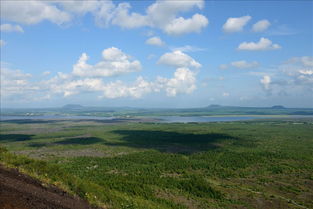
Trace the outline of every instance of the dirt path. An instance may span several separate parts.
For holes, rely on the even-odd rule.
[[[85,201],[72,196],[65,192],[55,187],[43,187],[39,181],[28,176],[20,173],[15,169],[8,169],[0,165],[0,208],[3,209],[96,209],[92,207]]]

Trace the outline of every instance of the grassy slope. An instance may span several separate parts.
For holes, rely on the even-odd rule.
[[[275,208],[313,208],[313,127],[312,122],[288,122],[278,121],[190,124],[141,124],[135,123],[109,124],[97,122],[69,122],[52,121],[48,123],[21,123],[1,123],[1,144],[10,151],[36,158],[36,160],[18,156],[2,151],[0,155],[1,162],[18,167],[29,173],[46,181],[54,183],[77,194],[93,203],[116,208],[218,208],[222,207]]]

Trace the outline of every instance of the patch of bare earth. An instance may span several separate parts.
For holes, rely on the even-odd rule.
[[[10,169],[3,167],[5,166],[0,165],[0,208],[3,209],[96,209],[83,200],[77,197],[72,196],[65,192],[60,189],[53,186],[43,186],[41,182],[37,180],[26,175],[22,174],[15,169]]]

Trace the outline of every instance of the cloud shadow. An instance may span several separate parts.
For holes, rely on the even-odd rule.
[[[112,143],[110,142],[105,142],[106,145],[111,146],[126,146],[138,148],[149,148],[158,150],[162,152],[174,153],[191,154],[196,152],[205,151],[211,149],[216,149],[222,146],[221,142],[225,140],[238,140],[238,138],[225,134],[218,133],[198,134],[189,134],[173,132],[159,131],[133,130],[118,130],[112,132],[116,134],[122,135],[121,142]]]
[[[0,142],[12,142],[25,141],[32,140],[32,136],[33,136],[35,135],[19,134],[0,134]]]

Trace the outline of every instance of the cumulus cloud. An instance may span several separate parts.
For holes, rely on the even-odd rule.
[[[190,70],[188,67],[192,67],[197,68],[202,66],[189,56],[181,52],[176,52],[164,54],[164,58],[160,57],[160,63],[178,67],[175,72],[173,78],[158,77],[153,81],[146,81],[143,77],[139,76],[134,83],[130,84],[119,80],[107,83],[103,82],[102,78],[89,78],[92,77],[103,77],[117,75],[124,73],[134,72],[138,70],[140,65],[138,65],[139,61],[129,61],[130,56],[118,49],[113,47],[103,51],[103,60],[95,65],[92,66],[86,63],[88,57],[85,53],[80,57],[79,61],[74,65],[72,75],[60,73],[49,81],[52,84],[54,84],[52,88],[58,93],[63,92],[63,96],[70,96],[78,93],[82,91],[93,91],[102,92],[102,97],[109,98],[129,97],[140,98],[144,95],[149,93],[158,92],[164,90],[168,96],[175,96],[179,94],[193,92],[196,88],[196,73]],[[76,79],[72,77],[77,75],[86,79]],[[172,63],[176,61],[176,65]],[[110,65],[110,68],[105,67]]]
[[[163,46],[166,44],[159,38],[161,37],[155,37],[157,36],[153,37],[152,37],[147,40],[146,39],[146,44],[158,46]]]
[[[313,57],[311,56],[305,56],[301,57],[293,57],[286,61],[286,62],[279,66],[279,70],[288,76],[292,81],[295,85],[299,85],[306,86],[313,91]]]
[[[32,84],[30,80],[32,76],[31,74],[25,73],[20,70],[14,70],[7,68],[5,68],[1,67],[1,98],[22,97],[24,97],[24,95],[28,95],[33,93],[39,90],[38,86]]]
[[[110,24],[117,25],[123,28],[151,27],[160,29],[166,33],[172,35],[180,35],[195,32],[199,32],[208,25],[208,20],[204,15],[198,14],[193,14],[189,19],[178,15],[184,12],[188,12],[195,8],[202,9],[204,5],[204,0],[199,0],[185,1],[181,2],[175,1],[166,1],[158,0],[154,3],[148,6],[144,14],[132,12],[130,3],[124,3],[114,4],[111,0],[103,1],[98,0],[92,1],[78,1],[72,0],[64,1],[60,0],[54,1],[48,1],[38,0],[36,1],[1,1],[1,18],[10,21],[12,21],[24,24],[35,24],[45,20],[47,20],[57,24],[62,24],[70,21],[75,17],[84,15],[88,13],[93,15],[98,26],[109,26]]]
[[[223,27],[224,32],[231,33],[235,32],[239,32],[242,31],[244,26],[250,21],[251,17],[251,16],[246,15],[248,16],[244,16],[235,18],[228,18]]]
[[[263,78],[260,81],[266,93],[275,94],[292,94],[297,95],[300,93],[305,95],[307,91],[311,95],[313,95],[313,66],[311,62],[309,62],[313,60],[313,57],[309,56],[305,56],[301,57],[293,57],[289,59],[281,64],[275,67],[275,72],[270,75],[266,74],[263,74]]]
[[[154,81],[150,82],[145,80],[141,77],[138,77],[134,84],[130,85],[126,85],[121,81],[112,82],[107,85],[104,91],[104,96],[108,98],[131,97],[136,98],[140,98],[144,95],[149,93],[158,92],[164,90],[167,96],[173,97],[182,94],[189,94],[193,92],[196,88],[196,80],[195,73],[187,68],[178,68],[175,72],[173,78],[169,78],[159,77]]]
[[[18,32],[22,33],[24,32],[23,28],[19,25],[5,24],[1,24],[0,27],[0,31],[3,32]]]
[[[134,28],[146,26],[151,26],[151,24],[147,16],[142,15],[137,13],[133,13],[129,14],[129,9],[130,11],[131,7],[129,3],[120,3],[117,7],[115,11],[115,15],[112,20],[112,24],[118,25],[124,28]]]
[[[162,87],[163,85],[168,96],[176,96],[177,94],[186,93],[188,94],[193,92],[196,88],[195,82],[196,83],[195,73],[187,68],[179,68],[174,72],[174,77],[170,79],[158,78],[158,81]]]
[[[200,14],[194,14],[191,18],[187,18],[179,17],[178,14],[183,12],[187,12],[195,8],[202,9],[204,6],[204,0],[182,1],[161,1],[159,0],[154,3],[148,7],[146,11],[146,15],[152,27],[158,28],[169,34],[174,35],[179,35],[194,32],[199,32],[203,28],[207,26],[208,22],[207,18]]]
[[[190,18],[186,19],[182,17],[176,18],[174,19],[168,24],[164,27],[164,31],[168,34],[173,35],[179,35],[188,33],[197,32],[199,33],[202,29],[208,25],[208,19],[204,16],[199,14],[195,14]]]
[[[158,90],[154,88],[153,87],[153,83],[146,81],[143,77],[139,76],[133,84],[129,85],[125,84],[124,82],[120,81],[111,82],[104,87],[103,92],[103,97],[114,99],[115,98],[125,97],[140,98],[146,94],[156,91]]]
[[[59,3],[64,10],[68,12],[77,13],[75,14],[83,15],[87,13],[88,12],[94,12],[100,9],[102,6],[104,2],[98,1],[97,0],[91,1],[85,1],[69,0],[63,1],[65,0],[61,0],[57,1],[53,1]],[[111,1],[106,1],[108,5]]]
[[[88,59],[88,55],[85,53],[82,54],[78,61],[73,67],[73,75],[84,77],[105,77],[140,71],[141,69],[141,63],[137,60],[132,61],[128,55],[127,55],[118,48],[113,47],[103,50],[102,55],[103,60],[99,62],[94,65],[87,64]]]
[[[259,42],[244,42],[242,43],[238,46],[238,50],[258,51],[271,50],[276,50],[281,48],[281,46],[277,44],[273,44],[271,40],[261,37],[263,38],[260,38]]]
[[[193,32],[199,32],[208,25],[208,19],[204,16],[200,14],[195,14],[190,18],[178,17],[177,15],[182,12],[186,12],[196,7],[200,9],[204,6],[204,0],[195,0],[193,1],[185,1],[181,2],[171,1],[157,1],[149,6],[146,11],[146,14],[141,14],[133,12],[130,12],[131,7],[129,3],[120,3],[117,7],[114,15],[112,19],[112,24],[118,25],[124,28],[134,28],[147,26],[149,27],[158,28],[162,30],[166,33],[172,35],[180,35]]]
[[[50,79],[49,80],[41,81],[40,86],[44,86],[43,88],[48,92],[46,93],[52,95],[59,94],[60,94],[66,97],[82,93],[102,91],[104,85],[103,81],[99,78],[75,78],[72,76],[68,74],[58,73],[57,75]]]
[[[36,24],[42,21],[47,20],[57,24],[62,24],[71,20],[71,16],[66,12],[62,11],[56,6],[45,1],[1,1],[0,14],[1,12],[1,18],[6,20],[26,24]]]
[[[299,70],[299,73],[305,75],[313,75],[313,70]]]
[[[1,93],[2,97],[8,100],[12,98],[24,98],[30,100],[50,99],[54,96],[60,96],[67,97],[87,93],[96,93],[101,97],[111,99],[123,97],[140,98],[147,94],[164,92],[168,96],[176,96],[180,94],[191,94],[196,88],[196,73],[184,65],[195,67],[201,65],[193,60],[193,59],[186,55],[191,60],[183,64],[185,67],[180,67],[176,69],[172,77],[168,78],[159,76],[150,81],[140,76],[133,82],[127,82],[120,80],[106,80],[108,76],[119,75],[123,73],[134,72],[141,68],[139,60],[131,61],[129,55],[127,55],[119,49],[114,47],[103,50],[102,55],[102,61],[94,65],[87,64],[88,56],[84,52],[76,64],[74,64],[72,73],[66,73],[58,72],[55,76],[48,78],[45,76],[50,75],[49,71],[43,72],[40,77],[42,80],[37,79],[31,80],[32,75],[25,73],[20,70],[13,70],[1,67]]]
[[[300,70],[299,69],[298,74],[295,79],[296,79],[295,82],[302,85],[306,85],[312,92],[313,94],[313,69],[311,70]]]
[[[2,47],[7,44],[6,43],[4,40],[0,40],[0,47]]]
[[[56,94],[60,94],[66,97],[86,92],[97,92],[101,94],[100,97],[112,99],[124,97],[140,98],[147,94],[152,93],[164,91],[167,96],[176,96],[179,94],[188,94],[193,92],[196,88],[196,74],[192,71],[187,68],[178,68],[175,72],[173,78],[158,77],[153,81],[149,81],[140,76],[132,83],[126,83],[120,80],[105,83],[102,78],[88,78],[78,79],[68,74],[58,73],[58,75],[50,79],[41,83],[50,89],[49,93]]]
[[[268,20],[264,19],[265,20],[261,20],[256,23],[252,26],[252,31],[255,32],[261,32],[267,30],[267,29],[271,24]]]
[[[179,50],[163,54],[158,61],[158,64],[162,64],[172,66],[179,68],[183,67],[187,68],[188,67],[196,68],[200,68],[201,66],[202,65],[193,59],[193,58],[186,54],[181,51],[177,51]]]

